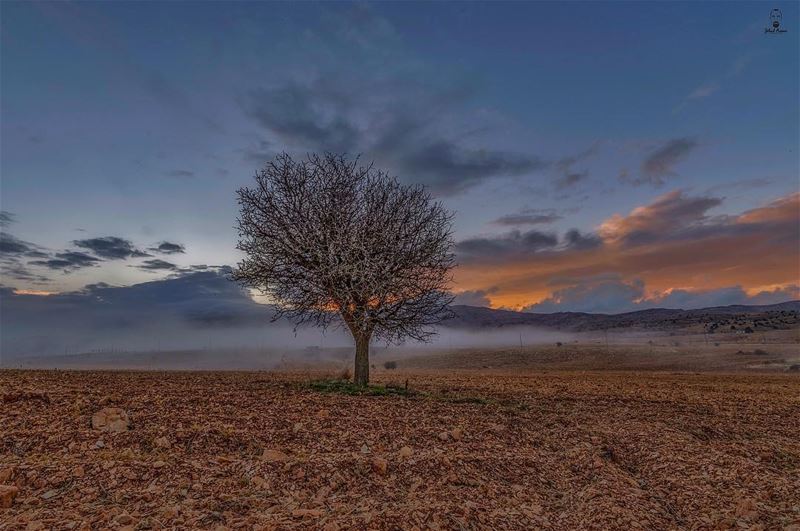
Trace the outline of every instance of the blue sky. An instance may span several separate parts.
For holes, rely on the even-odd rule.
[[[635,295],[621,303],[612,296],[602,309],[624,309],[642,298],[667,297],[671,290],[741,289],[741,298],[797,285],[797,255],[787,244],[775,248],[777,265],[756,270],[734,262],[739,274],[716,275],[716,266],[685,261],[660,270],[638,267],[630,253],[612,250],[608,220],[660,205],[705,205],[681,225],[659,229],[683,234],[702,225],[729,232],[742,214],[788,199],[788,216],[797,214],[792,198],[799,192],[798,4],[665,2],[521,3],[259,3],[251,2],[2,3],[2,119],[0,205],[9,215],[4,227],[6,241],[21,242],[45,257],[16,252],[5,257],[2,285],[27,290],[70,291],[95,282],[126,285],[180,273],[191,265],[235,265],[235,189],[248,184],[259,164],[282,149],[297,154],[325,149],[360,154],[409,182],[424,182],[456,213],[456,237],[464,264],[454,289],[475,294],[477,303],[523,307],[549,301],[557,307],[565,290]],[[492,246],[542,244],[516,251],[485,276],[483,261],[463,249],[477,250],[476,240]],[[572,229],[604,243],[603,257],[575,256],[566,233]],[[93,239],[114,237],[151,256],[99,256]],[[539,263],[577,260],[587,265],[567,282],[537,270]],[[781,8],[786,34],[764,34],[771,8]],[[99,260],[64,266],[55,255],[77,250]],[[166,241],[184,246],[184,252],[165,254],[149,250]],[[497,222],[515,214],[519,224]],[[798,244],[789,222],[789,244]]]

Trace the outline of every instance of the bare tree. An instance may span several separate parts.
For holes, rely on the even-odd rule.
[[[452,297],[447,290],[455,261],[452,252],[452,215],[438,202],[434,202],[422,186],[405,186],[384,172],[339,155],[309,155],[306,160],[296,161],[284,153],[276,157],[257,173],[255,187],[237,190],[240,208],[238,248],[247,254],[234,272],[234,279],[267,295],[277,306],[276,318],[287,317],[298,325],[309,323],[324,327],[333,324],[345,324],[355,340],[354,383],[364,386],[369,382],[369,344],[372,337],[396,344],[407,338],[425,341],[435,332],[433,326],[448,316]]]

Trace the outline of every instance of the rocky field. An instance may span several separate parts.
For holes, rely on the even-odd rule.
[[[507,528],[512,529],[800,529],[800,377],[793,373],[733,374],[688,374],[661,372],[537,371],[401,369],[377,373],[375,381],[397,387],[378,387],[369,395],[350,395],[348,386],[311,383],[326,375],[307,373],[0,371],[0,529],[437,529]]]

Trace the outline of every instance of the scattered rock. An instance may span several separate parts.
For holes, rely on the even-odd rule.
[[[265,487],[267,482],[266,481],[263,477],[259,476],[253,476],[250,481],[255,487],[260,489]]]
[[[463,431],[461,428],[455,427],[457,428],[452,429],[450,433],[451,437],[455,440],[461,440],[463,436]]]
[[[58,490],[52,489],[47,491],[41,495],[41,498],[47,500],[54,497],[58,494]]]
[[[368,454],[370,453],[370,449],[368,445],[367,444],[363,444],[360,450],[361,453],[364,454]]]
[[[398,454],[401,458],[405,458],[410,457],[413,453],[413,451],[411,447],[407,446],[403,446],[399,451]]]
[[[11,467],[5,467],[7,468],[0,469],[0,483],[4,483],[9,482],[12,478],[14,469]]]
[[[443,441],[447,441],[449,440],[451,435],[450,434],[449,432],[442,432],[438,434],[438,438]]]
[[[0,508],[9,508],[12,504],[19,491],[16,486],[0,485]]]
[[[372,460],[371,466],[373,471],[380,475],[386,475],[388,467],[388,463],[387,460],[379,457],[377,457]]]
[[[114,518],[115,522],[121,525],[129,525],[133,523],[133,518],[129,515],[126,513],[121,513]]]
[[[152,467],[157,469],[162,468],[167,465],[167,463],[163,461],[159,460],[152,463]]]
[[[751,518],[757,515],[756,504],[754,500],[749,498],[741,499],[737,505],[735,513],[737,517],[747,519]]]
[[[290,459],[288,455],[281,451],[272,449],[265,449],[262,454],[261,459],[268,462],[284,462]]]
[[[91,422],[93,429],[115,433],[127,431],[130,424],[128,415],[123,409],[116,407],[106,407],[93,414]]]
[[[317,412],[316,417],[319,419],[325,419],[329,417],[330,415],[330,411],[326,409],[322,409]]]
[[[163,436],[155,439],[154,442],[155,446],[160,448],[167,449],[171,447],[171,443],[169,439],[167,437]]]
[[[319,517],[323,514],[321,510],[315,509],[295,509],[292,513],[293,516],[298,518],[313,517]]]

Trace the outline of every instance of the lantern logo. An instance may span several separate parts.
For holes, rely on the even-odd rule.
[[[781,27],[782,21],[782,13],[780,9],[775,8],[770,11],[769,18],[769,24],[764,30],[765,33],[784,33],[788,31]]]

